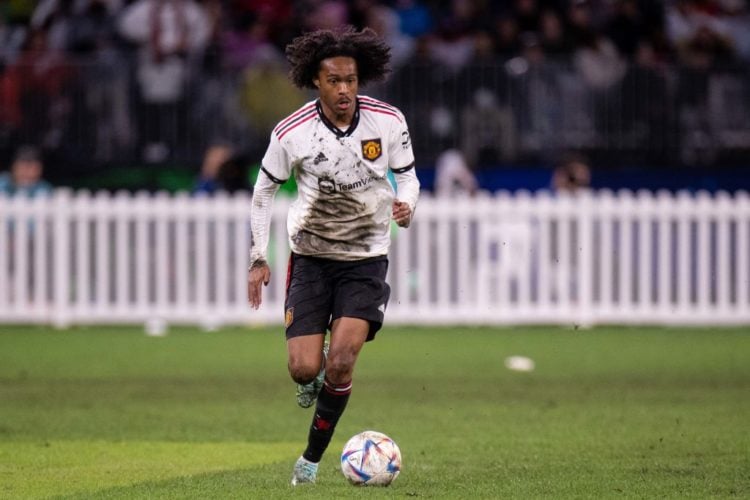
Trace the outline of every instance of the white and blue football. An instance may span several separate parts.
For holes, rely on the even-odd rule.
[[[387,486],[399,475],[401,468],[401,453],[399,447],[391,438],[384,434],[376,431],[368,430],[355,435],[345,444],[341,457],[341,466],[343,474],[354,485],[368,485]]]

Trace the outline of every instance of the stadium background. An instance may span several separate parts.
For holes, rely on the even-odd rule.
[[[461,149],[485,190],[549,188],[552,170],[566,152],[584,153],[592,169],[591,185],[596,188],[746,190],[750,136],[750,33],[747,2],[740,0],[679,0],[660,2],[628,0],[399,1],[179,0],[158,5],[151,0],[10,0],[0,4],[0,167],[6,169],[18,144],[33,144],[43,151],[46,178],[56,186],[99,189],[192,190],[206,152],[212,144],[231,145],[240,175],[229,189],[249,188],[244,170],[258,164],[274,122],[312,96],[294,90],[287,82],[283,48],[293,36],[309,29],[342,25],[372,26],[393,46],[394,71],[388,82],[362,91],[400,106],[409,120],[423,185],[432,189],[437,155],[449,148]]]

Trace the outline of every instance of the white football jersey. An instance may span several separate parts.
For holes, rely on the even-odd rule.
[[[418,183],[414,169],[414,157],[407,125],[403,115],[398,109],[381,101],[364,96],[359,96],[352,124],[345,130],[340,129],[324,116],[319,100],[310,102],[280,122],[273,131],[268,149],[262,161],[262,171],[274,182],[281,184],[294,174],[298,187],[298,196],[290,208],[287,223],[290,246],[295,253],[339,260],[354,260],[387,254],[390,243],[390,227],[394,189],[387,176],[389,168],[394,172],[398,185],[408,186],[398,197],[415,209],[418,193]]]

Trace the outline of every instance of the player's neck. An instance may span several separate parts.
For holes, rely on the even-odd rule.
[[[321,104],[322,110],[327,119],[335,126],[339,128],[346,128],[350,126],[353,120],[355,110],[353,106],[345,112],[341,113],[338,113],[331,109],[321,100]]]

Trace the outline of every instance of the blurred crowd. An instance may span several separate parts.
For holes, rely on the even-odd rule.
[[[287,84],[283,48],[294,36],[309,30],[350,24],[374,28],[392,46],[394,73],[390,82],[371,91],[403,107],[416,133],[415,144],[423,159],[435,159],[440,151],[453,147],[461,148],[471,168],[484,162],[519,160],[525,150],[544,154],[547,149],[612,147],[614,136],[624,145],[654,142],[659,154],[675,139],[684,153],[678,161],[696,161],[695,151],[704,151],[699,161],[710,161],[713,126],[708,107],[709,80],[717,68],[741,77],[721,87],[723,94],[747,97],[743,70],[750,60],[750,12],[746,0],[349,0],[5,0],[0,6],[0,166],[12,157],[16,144],[32,144],[52,159],[51,174],[61,179],[113,164],[190,164],[197,172],[205,152],[218,144],[229,144],[248,158],[259,158],[273,123],[311,97]],[[668,94],[684,105],[670,115]],[[614,130],[618,135],[605,137],[603,145],[600,130]]]

